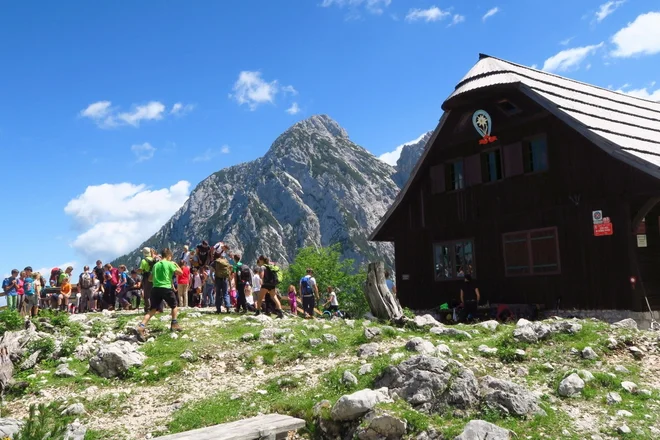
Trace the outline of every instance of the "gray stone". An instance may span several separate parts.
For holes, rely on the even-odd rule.
[[[68,378],[77,376],[76,375],[76,373],[71,370],[68,365],[69,364],[59,364],[54,374],[57,377]]]
[[[358,357],[363,358],[375,357],[378,356],[379,346],[377,343],[368,343],[366,344],[362,344],[358,349]]]
[[[186,360],[191,361],[194,359],[194,355],[190,350],[189,350],[184,351],[180,356],[180,358]]]
[[[638,328],[637,322],[633,319],[631,318],[627,318],[620,321],[613,323],[611,326],[615,328],[624,329],[632,329],[637,330]]]
[[[379,403],[392,401],[388,395],[387,389],[377,389],[379,390],[364,389],[351,394],[340,397],[331,410],[332,419],[338,421],[348,421],[358,419],[371,410]]]
[[[358,375],[365,375],[372,372],[373,368],[373,365],[371,364],[365,364],[361,366],[358,371]]]
[[[88,429],[77,420],[74,421],[74,422],[67,426],[67,432],[65,433],[64,440],[84,440]],[[81,316],[79,315],[72,315],[75,316]]]
[[[444,335],[449,336],[461,336],[471,340],[472,336],[465,331],[449,327],[439,326],[437,327],[430,328],[430,332],[434,334],[444,336]]]
[[[505,415],[511,415],[520,417],[540,414],[545,416],[545,412],[540,408],[537,396],[522,386],[503,380],[488,376],[481,379],[482,393],[484,397],[484,402],[490,407],[499,411]]]
[[[438,321],[430,314],[425,314],[427,315],[415,316],[413,322],[417,327],[422,328],[441,326],[442,324]]]
[[[497,348],[488,347],[487,345],[483,345],[483,344],[479,346],[477,350],[481,353],[488,355],[493,355],[497,353]]]
[[[407,342],[405,347],[407,350],[417,352],[423,354],[431,354],[435,352],[436,348],[431,342],[421,338],[422,337],[414,337]]]
[[[371,340],[381,336],[382,334],[382,329],[378,327],[365,327],[364,330],[364,335],[367,340]]]
[[[624,381],[620,384],[622,388],[630,393],[636,393],[638,389],[638,385],[633,382],[628,381]]]
[[[526,352],[524,350],[520,349],[517,349],[513,352],[517,355],[516,356],[520,358],[524,358],[526,356]]]
[[[548,362],[547,362],[542,365],[543,369],[549,372],[551,372],[555,370],[554,366]]]
[[[606,401],[608,405],[613,405],[618,404],[622,402],[622,399],[619,393],[613,392],[609,392],[606,397]]]
[[[626,425],[625,424],[617,428],[617,432],[621,434],[630,434],[631,432],[630,428]]]
[[[324,334],[323,337],[326,342],[332,344],[337,344],[338,342],[338,337],[332,334]]]
[[[624,366],[620,365],[616,365],[614,368],[617,373],[626,374],[630,374],[630,371]]]
[[[445,344],[438,344],[436,348],[436,354],[450,357],[452,356],[452,352],[450,348]]]
[[[539,339],[534,330],[531,326],[523,326],[515,329],[514,328],[513,337],[520,342],[532,343],[536,343]]]
[[[638,360],[642,359],[644,356],[644,352],[639,348],[635,346],[632,346],[628,348],[633,357]]]
[[[342,379],[342,383],[347,384],[345,385],[357,386],[358,382],[358,380],[350,371],[346,370],[343,374]]]
[[[7,437],[12,438],[14,434],[19,432],[24,423],[22,421],[10,418],[0,418],[0,438],[4,438]]]
[[[586,370],[578,370],[577,373],[585,382],[586,383],[593,381],[595,378],[593,374],[590,371]]]
[[[488,330],[492,332],[496,331],[499,325],[498,321],[494,320],[488,320],[490,321],[486,321],[476,324],[479,326]]]
[[[465,427],[462,433],[453,440],[510,440],[512,437],[510,431],[488,422],[480,420],[471,420]]]
[[[169,360],[163,363],[163,367],[168,367],[172,365],[173,365],[173,361],[171,360]]]
[[[558,394],[563,397],[571,397],[580,394],[585,387],[585,383],[581,377],[577,374],[573,373],[561,381],[558,388]]]
[[[311,347],[315,347],[319,346],[324,342],[320,339],[318,338],[310,338],[308,342]]]
[[[619,345],[617,340],[613,337],[609,337],[608,340],[608,348],[611,350],[615,350],[618,346]]]
[[[480,397],[479,384],[473,372],[454,361],[423,355],[417,355],[396,366],[388,366],[375,382],[377,387],[388,387],[391,394],[395,394],[409,403],[416,409],[427,412],[437,412],[448,406],[465,409],[475,406],[478,402]]]
[[[624,417],[629,418],[627,417],[632,417],[633,415],[632,413],[626,410],[620,410],[618,411],[617,411],[616,415],[620,417]]]
[[[369,412],[365,418],[363,423],[365,427],[361,427],[356,433],[359,440],[397,440],[403,438],[407,430],[407,422],[387,413],[383,413]]]
[[[65,415],[81,415],[85,413],[85,409],[83,404],[81,403],[77,403],[69,406],[60,414]]]
[[[248,315],[244,318],[249,321],[253,321],[258,322],[263,324],[272,322],[273,320],[274,319],[264,314],[261,314],[256,316],[252,315]]]
[[[259,336],[260,340],[271,340],[278,339],[290,333],[292,329],[284,328],[267,327],[267,328],[262,329]],[[261,316],[263,315],[258,315]]]
[[[116,377],[124,374],[132,367],[136,367],[141,366],[146,358],[144,354],[137,352],[135,346],[125,341],[116,341],[100,348],[96,354],[89,361],[90,368],[99,375],[106,378]]]
[[[251,341],[255,339],[255,335],[251,333],[246,333],[242,335],[241,340],[245,342],[247,342]]]
[[[21,363],[20,369],[23,370],[27,370],[33,368],[37,363],[41,352],[42,351],[38,350],[31,355]]]
[[[558,321],[550,323],[540,322],[531,322],[521,318],[517,323],[513,335],[515,339],[522,342],[533,343],[546,339],[554,334],[561,333],[574,334],[578,332],[582,329],[582,326],[578,323],[570,321]]]
[[[598,358],[598,356],[596,352],[590,347],[586,347],[581,351],[581,356],[585,359],[590,360],[594,360]]]

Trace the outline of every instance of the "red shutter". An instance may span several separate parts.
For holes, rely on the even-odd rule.
[[[443,163],[439,165],[433,166],[430,168],[431,186],[431,190],[432,194],[441,193],[445,191],[445,167]]]
[[[523,174],[524,170],[523,167],[522,148],[522,144],[521,142],[502,147],[502,151],[504,166],[504,176],[509,177]]]
[[[472,156],[466,157],[464,160],[465,168],[466,186],[471,186],[482,183],[481,164],[481,160],[480,153]]]

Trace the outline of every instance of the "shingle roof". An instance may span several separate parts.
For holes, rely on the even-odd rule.
[[[522,84],[553,105],[564,114],[576,120],[593,134],[606,140],[623,151],[652,165],[655,170],[644,170],[660,177],[660,113],[660,103],[639,98],[566,78],[492,57],[482,56],[478,63],[471,69],[459,83],[446,102],[462,94],[482,88],[505,84]]]

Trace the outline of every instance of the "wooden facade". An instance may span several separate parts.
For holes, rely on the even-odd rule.
[[[660,307],[660,208],[660,180],[642,165],[619,157],[590,132],[522,84],[496,84],[450,98],[443,106],[445,112],[409,182],[372,237],[376,241],[395,242],[396,282],[402,306],[418,309],[432,308],[446,302],[457,302],[464,273],[471,273],[482,294],[482,300],[494,303],[542,304],[547,308],[609,309],[646,310],[645,293],[654,309]],[[492,133],[498,140],[484,145],[472,124],[472,115],[479,109],[486,110],[492,118]],[[614,231],[612,236],[594,236],[593,212],[599,210],[610,219]],[[645,235],[645,242],[638,243],[638,235]]]

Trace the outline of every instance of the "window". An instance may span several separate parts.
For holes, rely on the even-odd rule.
[[[505,99],[498,102],[497,106],[501,111],[510,116],[521,112],[521,111],[516,105],[509,101]]]
[[[503,234],[503,240],[505,267],[505,276],[539,275],[560,273],[559,250],[557,236],[557,230],[555,227],[536,230]]]
[[[472,240],[461,240],[456,241],[434,244],[435,277],[437,281],[449,280],[462,278],[466,274],[470,274],[475,277],[474,262],[474,248]]]
[[[448,178],[448,190],[459,190],[464,188],[464,173],[463,160],[458,161],[447,164],[448,172],[447,174]]]
[[[545,136],[541,136],[525,141],[523,147],[523,155],[524,169],[525,173],[528,173],[544,171],[548,169],[547,144],[547,140]]]
[[[482,172],[483,174],[482,179],[484,183],[497,181],[502,179],[502,168],[501,153],[499,149],[495,150],[482,153]]]

